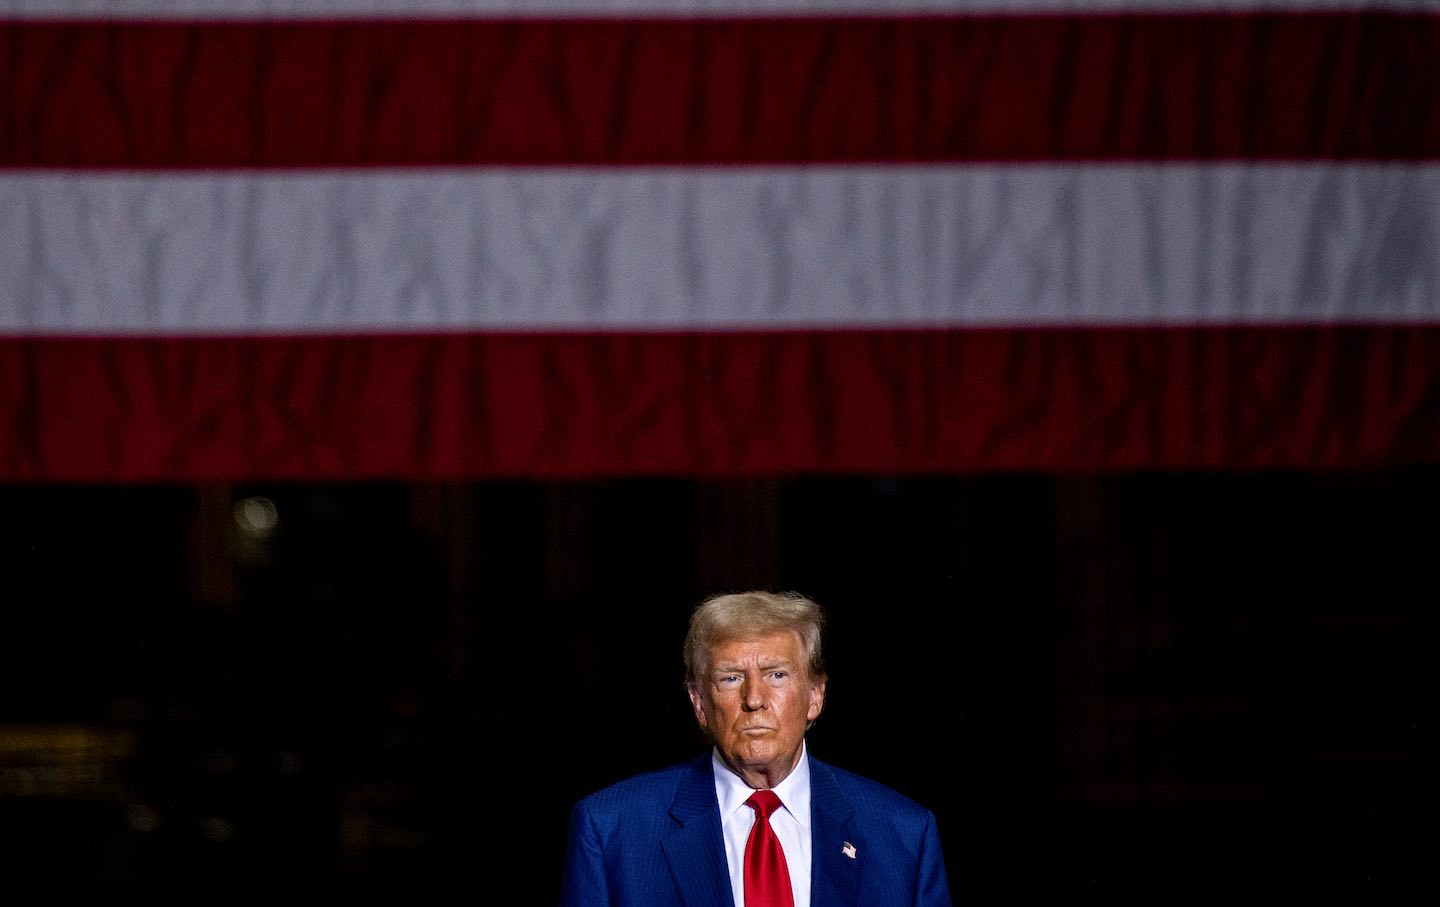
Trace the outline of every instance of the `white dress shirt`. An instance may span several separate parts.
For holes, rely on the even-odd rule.
[[[803,742],[798,766],[773,790],[783,805],[771,815],[769,820],[784,853],[789,872],[795,907],[810,907],[811,857],[811,790],[808,758]],[[722,762],[716,749],[712,754],[712,765],[735,907],[744,907],[743,875],[745,846],[757,813],[745,803],[754,791]]]

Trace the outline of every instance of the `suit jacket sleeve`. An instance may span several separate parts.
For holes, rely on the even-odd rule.
[[[951,907],[952,903],[948,888],[947,877],[936,823],[933,814],[927,813],[921,844],[920,864],[916,898],[917,907]]]
[[[564,867],[560,907],[607,907],[611,904],[606,877],[603,852],[593,817],[582,801],[572,810],[566,859]]]

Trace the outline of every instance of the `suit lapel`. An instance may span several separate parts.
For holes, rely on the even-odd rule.
[[[839,787],[829,766],[810,758],[812,842],[811,904],[829,907],[852,907],[857,901],[861,862],[865,856],[852,821],[852,808]],[[855,856],[846,855],[847,844]]]
[[[676,821],[662,838],[662,847],[685,907],[733,907],[719,814],[709,752],[691,764],[678,789],[670,811]]]

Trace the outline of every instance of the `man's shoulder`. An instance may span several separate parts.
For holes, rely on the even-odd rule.
[[[612,809],[633,807],[652,803],[662,809],[670,804],[679,786],[701,769],[700,760],[691,760],[686,762],[636,774],[613,783],[590,794],[579,801],[577,809],[602,812]]]
[[[812,789],[818,776],[826,774],[855,809],[867,812],[890,815],[905,820],[923,820],[932,814],[929,809],[905,794],[877,780],[811,758]]]

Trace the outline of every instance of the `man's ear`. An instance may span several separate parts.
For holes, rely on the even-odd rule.
[[[704,708],[705,704],[702,695],[694,683],[688,683],[686,688],[696,720],[701,728],[708,730],[708,719]]]
[[[817,719],[823,710],[826,690],[826,682],[822,681],[810,683],[810,700],[807,712],[807,720],[811,722]]]

